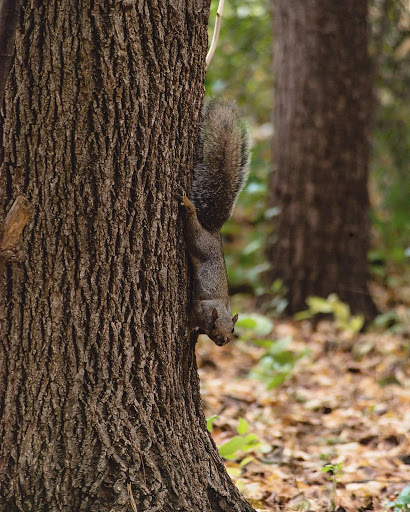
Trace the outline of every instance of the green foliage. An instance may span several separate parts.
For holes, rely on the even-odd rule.
[[[333,496],[332,502],[332,506],[329,512],[333,512],[336,508],[335,505],[335,501],[337,490],[338,479],[343,475],[343,463],[339,463],[335,464],[329,463],[322,467],[321,471],[330,474],[328,479],[332,484],[332,489],[331,489]]]
[[[273,327],[273,322],[267,317],[263,315],[254,313],[254,314],[245,315],[241,315],[235,325],[235,330],[238,334],[242,340],[249,340],[255,337],[262,337],[268,335],[272,331]]]
[[[410,484],[407,484],[405,488],[398,494],[396,500],[386,503],[386,507],[393,508],[393,512],[406,511],[410,511]]]
[[[206,419],[207,427],[207,429],[210,433],[212,430],[213,425],[214,421],[218,418],[218,415],[212,415],[212,416]]]
[[[242,418],[239,418],[237,430],[238,434],[243,435],[244,435],[248,432],[249,428],[249,425],[245,419],[241,417]]]
[[[271,449],[271,447],[260,442],[257,435],[252,433],[248,434],[249,428],[249,423],[243,418],[239,418],[237,429],[238,434],[228,441],[218,447],[219,454],[224,458],[228,460],[236,459],[241,453],[245,453],[251,451],[267,451]],[[213,423],[217,417],[215,415],[207,419],[207,429],[211,432]],[[244,466],[252,460],[252,457],[246,457],[241,461],[241,466]]]
[[[327,299],[314,296],[309,297],[306,301],[309,307],[308,310],[295,314],[295,319],[299,320],[313,317],[318,314],[332,314],[334,318],[336,328],[353,333],[359,332],[362,328],[364,324],[364,319],[363,315],[351,315],[350,308],[347,304],[341,301],[336,294],[330,294]]]
[[[403,332],[405,328],[404,322],[395,310],[390,310],[386,312],[377,316],[373,322],[372,327],[386,332],[394,333],[398,334]],[[408,312],[409,319],[410,321],[410,309]]]
[[[260,444],[257,434],[249,434],[245,435],[239,435],[235,436],[229,441],[225,443],[218,448],[219,454],[224,458],[228,460],[232,460],[237,458],[239,452],[246,452],[257,449]]]
[[[287,347],[291,341],[291,337],[286,337],[276,341],[272,340],[253,340],[253,343],[266,349],[266,353],[261,358],[257,366],[251,372],[251,376],[260,380],[266,383],[268,389],[273,389],[283,384],[292,374],[295,368],[296,362],[309,353],[307,349],[298,353],[290,351]]]
[[[266,290],[269,296],[269,300],[264,301],[264,310],[275,316],[280,316],[285,310],[288,303],[287,295],[288,291],[287,287],[283,283],[282,279],[277,279],[271,284],[270,290]]]
[[[343,474],[343,463],[334,464],[330,463],[329,463],[322,467],[321,471],[331,473],[331,480],[333,481],[339,477]]]
[[[295,505],[296,509],[296,510],[308,512],[311,510],[311,505],[310,501],[306,499],[303,499],[300,501]]]
[[[270,12],[271,4],[270,0],[231,0],[225,3],[222,21],[222,26],[217,49],[207,73],[206,90],[208,96],[222,96],[237,100],[240,103],[248,103],[249,98],[252,98],[252,114],[266,120],[266,99],[271,96],[273,79],[271,71],[272,49],[271,16]],[[218,4],[215,0],[211,5],[209,34],[212,34]]]
[[[295,353],[287,348],[293,338],[288,337],[277,340],[263,339],[263,337],[268,335],[273,330],[273,322],[266,316],[259,314],[250,314],[246,316],[241,315],[235,326],[236,331],[242,341],[251,341],[256,345],[265,349],[265,352],[260,359],[259,363],[250,373],[251,377],[256,378],[266,383],[268,389],[276,388],[282,384],[292,375],[297,361],[309,353],[307,349],[298,353]]]

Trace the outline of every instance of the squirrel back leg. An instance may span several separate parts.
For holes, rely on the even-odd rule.
[[[215,251],[215,241],[214,236],[203,227],[198,218],[196,207],[186,195],[185,191],[182,189],[180,194],[181,204],[184,208],[186,213],[185,224],[185,239],[189,253],[192,258],[196,258],[202,261],[209,259],[209,254]]]

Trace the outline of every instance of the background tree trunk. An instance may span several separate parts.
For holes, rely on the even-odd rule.
[[[188,289],[182,221],[175,193],[178,182],[186,185],[191,170],[202,101],[209,1],[127,2],[51,0],[47,2],[27,0],[16,41],[16,54],[7,92],[3,140],[5,150],[1,168],[0,207],[4,215],[18,194],[24,193],[36,209],[23,235],[24,265],[8,267],[1,277],[0,300],[0,440],[0,511],[131,511],[126,485],[130,483],[138,511],[252,511],[232,484],[206,428],[201,404],[193,341],[185,336]]]
[[[342,2],[327,0],[276,0],[274,16],[275,53],[274,68],[276,84],[274,115],[275,132],[274,149],[275,168],[270,185],[271,205],[280,207],[275,231],[268,244],[268,257],[272,264],[271,280],[281,278],[288,289],[289,313],[306,309],[305,299],[312,294],[325,297],[334,291],[355,310],[363,312],[369,320],[377,313],[367,287],[368,274],[366,256],[369,244],[368,199],[367,185],[369,150],[369,133],[372,105],[371,70],[368,52],[367,5],[366,0],[349,0]]]

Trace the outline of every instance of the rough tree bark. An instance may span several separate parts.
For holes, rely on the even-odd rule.
[[[0,0],[0,108],[2,108],[5,88],[11,64],[14,49],[15,35],[19,12],[20,12],[21,0]]]
[[[8,266],[0,279],[0,511],[130,511],[129,483],[139,512],[148,511],[251,511],[228,477],[206,429],[200,395],[193,340],[185,336],[189,287],[180,213],[175,192],[178,183],[186,185],[192,166],[203,94],[209,0],[133,2],[108,1],[26,0],[16,41],[15,59],[6,93],[0,188],[0,208],[4,215],[17,195],[23,192],[34,206],[34,213],[23,233],[22,248],[26,260],[19,266]]]
[[[368,276],[366,254],[369,242],[368,199],[367,185],[369,149],[369,132],[372,107],[371,69],[368,51],[367,0],[347,0],[343,2],[328,0],[274,0],[275,61],[274,66],[276,84],[274,115],[275,132],[274,145],[275,170],[272,176],[270,191],[270,204],[280,208],[275,231],[268,243],[268,257],[272,264],[271,280],[281,278],[288,289],[289,312],[293,313],[306,308],[305,299],[310,295],[326,296],[334,292],[350,304],[353,310],[363,312],[369,320],[376,314],[376,308],[369,294],[367,283]]]

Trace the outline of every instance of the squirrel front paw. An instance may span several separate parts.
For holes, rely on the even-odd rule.
[[[177,189],[175,193],[176,198],[181,201],[181,205],[185,204],[183,202],[184,197],[186,197],[186,193],[184,188],[180,185],[177,185]]]
[[[181,201],[180,205],[184,206],[185,210],[190,213],[195,213],[196,209],[194,205],[187,196],[185,191],[183,187],[182,186],[178,186],[177,194],[177,198]]]

